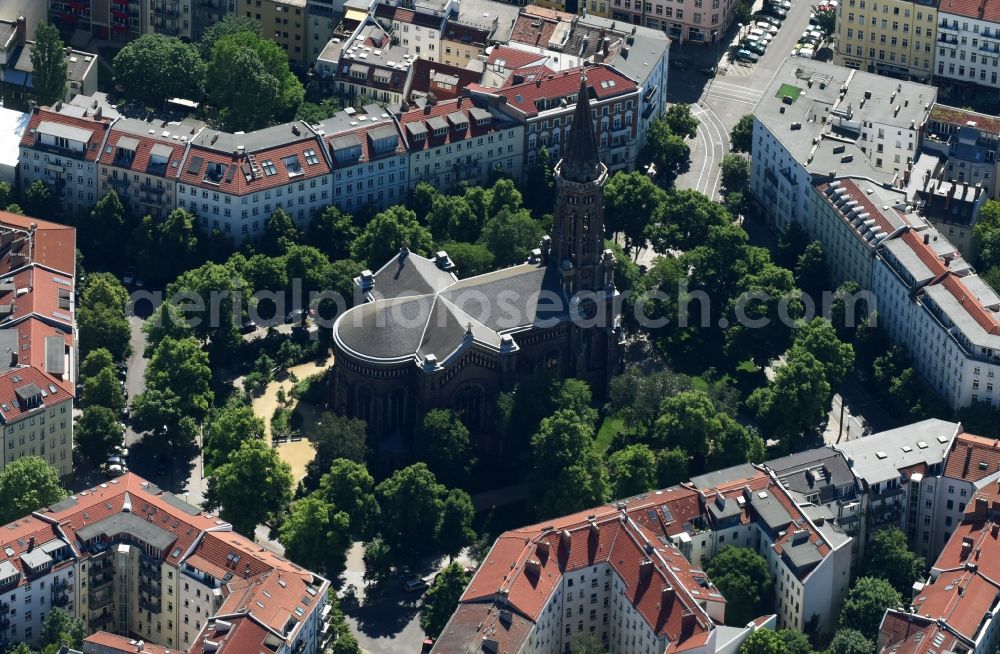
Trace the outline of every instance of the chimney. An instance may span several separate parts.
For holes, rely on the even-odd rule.
[[[925,233],[923,236],[923,243],[926,245],[930,244],[929,243],[929,233]]]
[[[663,587],[662,592],[661,603],[665,605],[673,601],[676,595],[675,589],[669,584]]]
[[[15,45],[24,45],[26,38],[26,20],[24,16],[18,16],[16,20],[15,31]]]
[[[600,528],[596,520],[590,520],[589,525],[590,533],[595,536],[600,533]]]
[[[651,578],[653,570],[653,563],[651,559],[645,559],[640,563],[639,576],[641,582],[647,582]]]
[[[29,537],[28,547],[27,549],[29,552],[33,550],[35,546],[36,540],[34,536]]]
[[[94,119],[101,119],[103,115],[103,107],[99,106],[98,106],[93,115]]]
[[[962,545],[960,558],[963,559],[967,558],[970,553],[971,553],[973,545],[973,539],[969,536],[965,536],[962,541]]]

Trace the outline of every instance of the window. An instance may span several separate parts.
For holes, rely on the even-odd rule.
[[[318,163],[318,159],[315,149],[308,149],[304,151],[304,156],[306,160],[307,164],[312,165]]]
[[[265,176],[272,176],[276,174],[276,168],[272,160],[265,160],[260,163]]]

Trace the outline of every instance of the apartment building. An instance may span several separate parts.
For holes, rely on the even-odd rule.
[[[302,71],[312,63],[310,56],[312,50],[307,41],[307,0],[236,0],[236,14],[255,19],[260,23],[263,38],[274,41],[287,53],[290,65]]]
[[[1000,441],[966,433],[959,433],[954,440],[946,460],[938,491],[938,499],[936,503],[935,533],[932,540],[931,556],[936,557],[948,543],[953,533],[963,521],[966,511],[976,494],[995,484],[1000,477]]]
[[[193,9],[193,40],[200,40],[205,30],[209,27],[220,21],[228,15],[234,15],[236,12],[236,0],[196,0]]]
[[[196,5],[195,0],[149,0],[147,9],[145,13],[148,20],[143,33],[153,33],[190,40],[194,38],[194,14],[193,10]]]
[[[765,462],[764,467],[775,477],[801,510],[817,525],[835,530],[851,538],[852,550],[852,566],[858,564],[860,552],[858,547],[863,513],[863,497],[862,488],[843,453],[831,447],[820,447]]]
[[[102,196],[113,189],[134,216],[151,216],[156,219],[165,218],[175,207],[176,196],[174,186],[184,155],[187,142],[193,139],[204,127],[199,123],[168,125],[160,121],[148,121],[130,118],[119,118],[113,124],[103,149],[98,159],[98,194]]]
[[[265,650],[282,654],[319,652],[328,609],[326,595],[330,582],[293,564],[231,530],[230,525],[129,473],[42,509],[6,527],[0,569],[0,641],[36,643],[48,606],[61,606],[84,621],[90,631],[107,631],[177,651],[206,652],[234,642],[234,651]],[[121,641],[105,633],[90,637],[84,651],[107,651]]]
[[[403,201],[410,186],[409,164],[410,160],[405,141],[396,120],[377,105],[369,105],[360,112],[351,113],[341,112],[319,124],[317,129],[330,159],[332,170],[332,195],[329,202],[349,214],[370,205],[380,210]]]
[[[441,36],[439,61],[451,65],[463,67],[485,54],[486,49],[491,43],[498,21],[496,16],[491,21],[473,24],[461,22],[457,20],[447,20]]]
[[[76,382],[77,361],[74,284],[75,274],[75,228],[0,211],[0,351],[6,352],[0,360],[0,427],[3,441],[0,465],[4,467],[24,456],[37,456],[45,460],[64,477],[72,473],[73,431],[73,405]]]
[[[331,204],[331,168],[318,135],[304,122],[292,122],[247,133],[228,133],[210,129],[203,129],[192,139],[179,166],[175,183],[177,206],[195,214],[205,229],[217,229],[223,234],[239,242],[260,235],[270,214],[279,208],[284,209],[298,226],[305,227],[316,211]]]
[[[521,179],[525,142],[525,125],[485,102],[474,98],[461,97],[440,102],[424,101],[411,110],[403,113],[400,119],[410,152],[410,180],[413,185],[424,180],[442,191],[455,190],[459,184],[486,185],[494,172],[498,170],[513,179]]]
[[[939,7],[938,33],[935,82],[939,85],[948,84],[957,88],[978,86],[995,89],[1000,87],[1000,4],[983,0],[941,0]]]
[[[703,564],[726,545],[749,547],[765,557],[774,580],[775,608],[778,627],[802,630],[811,622],[820,633],[834,629],[840,606],[849,586],[852,557],[851,538],[838,529],[813,521],[772,473],[762,466],[744,464],[692,478],[688,486],[697,492],[698,513],[693,515],[690,507],[682,521],[690,521],[691,530],[682,522],[683,531],[675,536],[679,548],[694,564]],[[674,509],[668,505],[669,515],[674,515]]]
[[[532,80],[506,86],[498,90],[470,88],[473,98],[479,98],[524,126],[524,162],[527,167],[534,164],[541,148],[547,148],[553,160],[558,160],[572,126],[572,118],[580,87],[581,76],[586,75],[600,158],[610,171],[629,170],[634,166],[639,146],[638,135],[639,112],[642,100],[635,82],[609,65],[602,64],[553,74],[541,75]]]
[[[997,173],[997,153],[1000,140],[1000,119],[994,116],[937,103],[932,108],[928,126],[921,145],[925,151],[936,154],[944,159],[944,165],[939,172],[941,179],[981,187],[988,198],[997,199],[1000,188],[996,183]]]
[[[936,44],[937,0],[846,0],[837,7],[837,24],[834,41],[834,62],[845,67],[897,78],[929,83],[933,75]]]
[[[920,654],[943,651],[985,654],[996,650],[1000,636],[1000,621],[996,617],[1000,604],[1000,587],[997,564],[1000,559],[997,535],[1000,530],[1000,488],[996,480],[991,480],[973,494],[962,519],[932,566],[927,583],[914,584],[914,596],[908,610],[889,609],[883,618],[878,639],[879,652],[905,651]]]
[[[966,182],[948,181],[944,180],[945,166],[941,165],[936,179],[929,170],[922,179],[911,179],[916,209],[927,220],[955,246],[962,255],[968,259],[974,258],[975,248],[973,237],[973,229],[978,220],[980,208],[988,195],[981,186]]]
[[[344,13],[344,0],[306,0],[306,24],[305,41],[307,50],[305,55],[310,63],[316,61],[333,35]]]
[[[680,0],[673,2],[666,0],[607,0],[608,8],[607,14],[601,10],[601,5],[604,0],[597,0],[597,15],[609,15],[610,19],[662,31],[674,41],[680,44],[691,43],[697,45],[715,45],[719,39],[724,38],[725,32],[733,21],[735,9],[739,4],[737,0]],[[594,4],[595,0],[591,0],[590,5]]]
[[[394,41],[413,58],[419,57],[434,61],[441,60],[441,39],[447,21],[450,17],[457,16],[460,3],[456,0],[387,0],[377,4],[372,14],[375,20],[388,32],[392,33]]]
[[[405,47],[393,44],[388,33],[379,25],[371,21],[365,21],[348,40],[333,44],[334,50],[329,53],[324,52],[323,59],[335,61],[333,72],[334,88],[341,97],[351,102],[379,102],[395,107],[400,106],[404,99],[404,93],[413,59]]]
[[[936,503],[945,460],[960,429],[960,424],[930,419],[906,426],[838,444],[834,448],[843,453],[863,492],[864,507],[859,528],[858,557],[863,557],[874,533],[882,528],[897,527],[904,532],[913,550],[926,557],[931,555],[937,509]]]
[[[93,110],[66,103],[55,107],[33,109],[27,128],[21,140],[21,154],[19,164],[21,191],[25,191],[33,182],[40,180],[49,185],[60,199],[67,214],[72,215],[93,206],[100,194],[96,186],[96,162],[110,130],[111,120],[103,115],[101,109]]]
[[[79,33],[83,35],[86,42],[91,38],[114,41],[123,43],[142,35],[149,24],[148,19],[151,0],[48,0],[48,21],[58,27],[67,43]]]
[[[33,96],[32,67],[31,58],[34,41],[27,38],[28,26],[25,19],[19,18],[11,21],[0,20],[0,54],[2,61],[0,68],[0,96],[8,106],[27,107]],[[79,94],[88,95],[97,91],[97,55],[66,47],[67,79],[64,101],[69,102]]]
[[[814,179],[835,179],[840,175],[849,174],[889,188],[905,188],[917,157],[920,141],[937,94],[936,88],[914,82],[898,81],[887,84],[884,77],[813,60],[804,62],[791,58],[785,61],[754,108],[754,155],[751,165],[751,194],[782,231],[793,221],[808,223]]]

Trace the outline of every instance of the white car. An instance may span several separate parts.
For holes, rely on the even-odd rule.
[[[798,48],[792,53],[794,57],[795,56],[807,58],[813,58],[815,54],[815,50],[811,48]]]
[[[761,40],[767,33],[762,29],[754,27],[756,28],[752,29],[748,35],[748,38],[752,40]]]
[[[767,33],[773,36],[778,33],[778,28],[764,21],[760,21],[755,24],[755,27],[760,29]]]

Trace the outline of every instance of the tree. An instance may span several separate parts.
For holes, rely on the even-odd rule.
[[[109,351],[104,348],[97,348],[89,352],[83,360],[80,365],[79,373],[81,378],[85,380],[90,377],[95,376],[105,369],[114,369],[114,360]]]
[[[243,442],[238,450],[232,453],[228,462],[219,467],[209,479],[209,485],[205,503],[206,508],[210,510],[221,508],[220,518],[231,523],[235,531],[252,538],[257,525],[271,521],[286,511],[292,498],[293,481],[289,464],[282,461],[276,450],[262,440],[252,439]]]
[[[125,227],[125,208],[118,195],[113,188],[98,199],[86,220],[86,229],[80,229],[83,242],[81,246],[88,256],[88,261],[96,260],[105,265],[111,265],[120,256],[121,246],[121,236]]]
[[[364,464],[367,453],[367,426],[364,421],[356,418],[350,418],[329,412],[324,412],[316,422],[310,440],[317,452],[307,467],[308,475],[311,479],[319,480],[322,475],[329,470],[335,459],[346,459]]]
[[[282,523],[279,529],[279,540],[285,549],[285,555],[294,562],[303,567],[320,572],[331,579],[336,579],[344,570],[348,551],[352,544],[349,527],[350,520],[347,514],[317,496],[311,496],[292,503],[290,513]]]
[[[887,580],[865,576],[857,579],[845,599],[841,610],[840,621],[841,627],[856,629],[864,636],[874,641],[878,633],[880,624],[886,609],[899,607],[903,598]]]
[[[985,270],[1000,265],[1000,201],[990,199],[984,202],[980,209],[978,220],[973,229],[973,236],[975,240],[980,268]]]
[[[32,68],[31,79],[33,96],[41,106],[50,106],[64,99],[66,92],[68,58],[64,50],[65,46],[56,27],[44,21],[39,23],[35,29],[35,42],[32,47],[30,57]]]
[[[381,537],[377,536],[366,542],[364,546],[363,559],[365,566],[364,579],[366,583],[370,581],[377,585],[391,576],[394,566],[394,556],[392,551]]]
[[[618,172],[609,179],[604,190],[605,212],[605,231],[608,236],[621,232],[627,249],[644,247],[646,240],[646,231],[649,226],[660,220],[666,198],[665,193],[653,183],[649,176],[638,170],[630,173]]]
[[[810,352],[794,350],[789,352],[786,363],[777,370],[774,381],[754,391],[748,398],[746,404],[757,416],[765,432],[777,436],[789,444],[793,438],[819,425],[828,407],[832,392],[829,382],[821,375],[816,375],[816,370],[822,370],[823,366]]]
[[[209,240],[202,235],[194,215],[182,208],[172,210],[165,218],[154,218],[148,215],[143,218],[132,232],[131,248],[137,264],[138,272],[153,284],[165,284],[184,272],[204,262]],[[171,257],[161,256],[162,252],[171,252]]]
[[[608,650],[596,635],[586,632],[582,632],[573,638],[570,644],[570,654],[607,654]]]
[[[834,34],[836,27],[836,10],[828,10],[815,12],[816,25],[826,38],[830,38]]]
[[[726,623],[731,626],[742,626],[760,615],[770,612],[772,585],[772,579],[766,560],[753,549],[726,545],[711,559],[705,569],[706,573],[727,599]]]
[[[289,215],[285,210],[279,207],[271,214],[266,222],[263,234],[257,242],[262,253],[275,257],[285,254],[291,246],[300,241],[301,234]]]
[[[923,577],[926,564],[924,558],[909,550],[905,533],[895,527],[876,531],[869,547],[866,551],[865,576],[882,578],[887,581],[903,596],[907,596],[912,590],[913,583]]]
[[[720,430],[719,414],[710,397],[704,391],[688,390],[667,398],[661,403],[659,416],[653,424],[651,435],[657,445],[665,447],[679,447],[692,456],[701,459],[707,456],[711,438]]]
[[[60,501],[67,497],[67,493],[60,485],[58,471],[41,458],[33,456],[19,458],[0,471],[0,523],[7,524],[32,512]]]
[[[127,96],[157,107],[161,106],[166,99],[181,98],[200,100],[205,91],[205,77],[207,68],[194,45],[182,41],[178,38],[154,34],[145,34],[125,45],[112,60],[116,82],[122,85]]]
[[[762,463],[766,457],[766,443],[757,433],[754,429],[745,427],[728,415],[724,414],[718,414],[719,429],[711,442],[711,448],[707,459],[706,468],[710,470],[715,470],[744,463]]]
[[[794,270],[796,284],[814,299],[818,303],[822,292],[830,290],[830,281],[822,246],[819,241],[813,241],[806,248],[797,260]]]
[[[106,407],[98,405],[87,405],[77,421],[74,436],[78,452],[95,466],[104,462],[113,452],[115,448],[124,442],[124,433],[117,413]]]
[[[0,207],[7,207],[12,204],[12,203],[15,198],[15,189],[9,182],[0,182]]]
[[[807,635],[800,631],[788,628],[784,628],[777,631],[778,636],[782,639],[785,654],[812,654],[813,649]]]
[[[492,251],[484,245],[477,243],[468,243],[451,241],[441,243],[441,249],[446,251],[456,267],[456,272],[463,278],[474,276],[493,271],[495,267],[495,257]]]
[[[657,487],[668,487],[686,481],[690,478],[689,469],[689,455],[681,448],[660,450],[657,454]]]
[[[350,214],[343,213],[338,207],[330,205],[317,213],[307,227],[304,235],[303,244],[315,247],[325,254],[332,260],[343,259],[350,256],[350,244],[357,236],[357,229]]]
[[[77,311],[77,320],[82,348],[86,350],[105,348],[117,362],[127,358],[131,350],[130,341],[131,331],[125,311],[129,300],[128,292],[120,282],[110,273],[91,273],[81,288]]]
[[[728,225],[732,222],[732,218],[723,206],[712,201],[705,195],[690,189],[668,192],[665,197],[661,221],[648,229],[648,236],[655,250],[661,253],[666,253],[671,249],[687,250],[706,243],[711,227]]]
[[[438,551],[451,557],[455,556],[465,547],[471,544],[477,537],[472,527],[475,511],[469,494],[459,489],[452,489],[444,496],[441,519],[437,531]]]
[[[673,133],[682,137],[693,138],[697,137],[697,128],[700,121],[691,114],[691,106],[688,104],[679,103],[671,105],[663,115],[662,119]]]
[[[722,184],[727,192],[744,192],[748,190],[751,171],[749,162],[746,158],[736,154],[726,154],[723,159],[721,165],[722,172],[721,177]]]
[[[289,68],[287,55],[276,42],[264,39],[254,33],[242,31],[223,36],[215,41],[206,74],[206,84],[211,102],[220,109],[224,121],[230,128],[248,130],[260,128],[276,120],[292,118],[304,98],[304,88]]]
[[[23,211],[26,215],[49,217],[62,215],[62,205],[60,200],[48,184],[39,179],[32,182],[25,191],[22,200]]]
[[[853,346],[840,340],[830,321],[823,318],[815,318],[800,329],[796,330],[792,348],[797,354],[806,353],[811,353],[820,363],[824,378],[832,389],[839,387],[844,378],[853,366],[855,359]]]
[[[113,367],[106,367],[97,374],[84,379],[82,400],[84,405],[95,405],[105,407],[113,411],[116,415],[120,415],[126,405],[126,400],[124,392]]]
[[[440,635],[455,609],[469,581],[469,575],[459,563],[452,563],[439,572],[435,578],[434,583],[424,596],[421,608],[420,625],[428,637],[436,639]]]
[[[543,419],[539,425],[537,432],[531,440],[531,449],[535,478],[541,485],[546,485],[561,472],[578,462],[586,451],[593,445],[594,427],[592,422],[582,419],[580,415],[571,409],[564,408]]]
[[[787,654],[784,641],[775,631],[768,629],[757,629],[744,641],[739,650],[740,654]],[[727,608],[730,607],[727,600]]]
[[[612,498],[624,498],[648,491],[657,487],[657,461],[654,453],[646,444],[633,444],[612,454],[607,460],[608,479],[610,480]]]
[[[424,555],[434,553],[437,548],[436,538],[444,505],[445,487],[438,483],[434,475],[424,463],[418,463],[399,470],[376,487],[376,496],[382,512],[381,523],[381,537],[399,562],[414,562]],[[420,534],[421,538],[413,538],[414,534]]]
[[[214,393],[211,387],[211,372],[208,356],[194,338],[175,340],[171,338],[164,338],[154,351],[146,370],[146,389],[165,391],[170,390],[181,398],[180,408],[185,414],[197,420],[205,417],[214,397]]]
[[[166,297],[179,298],[177,305],[182,316],[186,317],[194,336],[204,341],[210,341],[212,351],[216,353],[223,352],[230,348],[237,348],[241,343],[238,328],[242,311],[238,308],[248,306],[250,299],[250,288],[246,281],[233,266],[210,262],[186,271],[167,287]],[[200,304],[190,302],[187,298],[197,298]]]
[[[437,477],[452,485],[465,482],[475,462],[468,429],[454,412],[448,409],[434,409],[425,414],[421,427],[421,438],[424,445],[424,459]]]
[[[571,465],[559,471],[551,482],[547,485],[536,508],[539,518],[548,518],[571,513],[603,503],[608,500],[609,492],[607,476],[600,456],[591,448],[583,452],[578,460]]]
[[[430,211],[427,215],[426,221],[436,241],[444,241],[450,239],[464,241],[474,241],[478,239],[482,224],[478,222],[477,218],[469,204],[463,196],[438,194],[433,197]]]
[[[333,643],[330,650],[330,654],[362,654],[362,651],[353,634],[348,630],[339,630],[336,639]]]
[[[216,42],[223,37],[244,32],[259,36],[261,28],[259,22],[248,17],[236,15],[227,15],[219,21],[207,27],[204,31],[198,45],[200,56],[207,61],[211,58],[213,49]]]
[[[539,246],[544,231],[539,222],[533,219],[527,209],[513,210],[505,207],[485,223],[482,230],[480,242],[492,252],[497,266],[507,266],[525,262],[531,250]]]
[[[230,402],[224,407],[215,411],[209,422],[204,435],[203,455],[206,466],[214,468],[227,462],[231,454],[238,449],[244,441],[252,439],[263,440],[265,433],[264,421],[256,415],[250,405],[235,400]]]
[[[753,141],[753,129],[754,119],[752,114],[747,114],[742,117],[732,129],[730,135],[730,141],[731,147],[734,152],[742,152],[751,153]]]
[[[840,628],[836,633],[830,643],[829,650],[830,654],[875,654],[876,650],[874,642],[865,637],[865,635],[856,629],[848,628]]]
[[[325,474],[320,479],[317,493],[336,508],[346,513],[349,519],[351,537],[357,539],[368,539],[375,531],[380,510],[374,495],[374,480],[363,464],[345,459],[335,459]]]
[[[688,170],[690,163],[690,149],[683,136],[673,132],[664,118],[652,120],[647,133],[647,139],[640,152],[639,161],[640,168],[653,163],[656,171],[656,179],[664,186],[672,185],[677,176]]]
[[[43,620],[39,637],[39,641],[43,648],[53,645],[65,644],[72,648],[81,648],[84,639],[87,634],[85,624],[82,620],[75,618],[65,610],[59,607],[52,607]]]
[[[193,331],[179,308],[168,302],[163,302],[143,324],[142,328],[146,336],[147,344],[144,353],[145,358],[150,358],[160,342],[167,338],[178,340],[193,337]]]
[[[429,230],[419,223],[415,213],[400,205],[395,205],[377,214],[364,228],[351,245],[352,257],[366,261],[377,269],[399,253],[401,247],[405,245],[412,252],[426,256],[432,251],[433,238]]]

